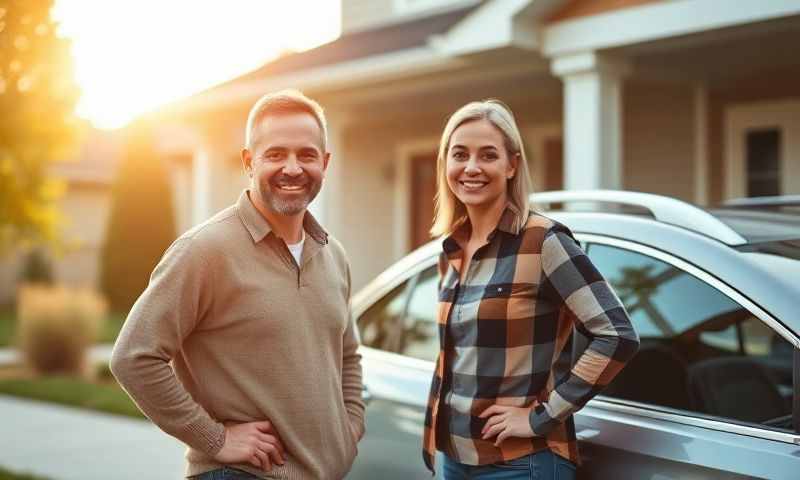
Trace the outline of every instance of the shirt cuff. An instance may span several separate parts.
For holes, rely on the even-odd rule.
[[[186,443],[213,458],[222,448],[225,442],[225,428],[223,424],[212,420],[201,419],[190,424],[186,427],[188,441]]]
[[[560,423],[557,419],[551,417],[547,412],[546,408],[541,404],[537,404],[531,411],[529,415],[529,420],[531,428],[535,435],[545,437]]]

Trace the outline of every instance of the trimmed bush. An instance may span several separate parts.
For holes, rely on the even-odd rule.
[[[40,247],[32,250],[26,255],[24,265],[19,277],[20,283],[27,284],[38,284],[51,285],[53,282],[53,270],[51,262],[44,251]]]
[[[147,285],[151,272],[166,249],[176,237],[176,228],[173,215],[172,196],[166,168],[153,147],[152,136],[145,126],[130,127],[123,161],[119,169],[113,191],[112,205],[101,260],[100,282],[102,291],[108,300],[112,309],[117,312],[127,312]]]
[[[20,288],[18,300],[18,322],[17,341],[27,363],[37,372],[43,374],[62,373],[80,375],[90,373],[86,368],[86,353],[88,348],[94,344],[101,330],[107,309],[106,303],[98,294],[86,289],[76,290],[63,287],[49,287],[37,285],[27,285]]]

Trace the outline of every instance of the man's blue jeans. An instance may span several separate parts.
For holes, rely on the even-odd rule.
[[[259,477],[253,475],[247,472],[229,467],[221,468],[206,472],[199,475],[188,477],[191,480],[259,480]]]
[[[544,450],[536,453],[508,461],[487,465],[475,466],[462,464],[451,459],[445,455],[443,465],[444,480],[465,480],[469,479],[482,480],[575,480],[576,468],[574,464],[548,450]]]

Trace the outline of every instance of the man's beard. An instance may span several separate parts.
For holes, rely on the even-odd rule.
[[[321,188],[321,182],[315,180],[308,175],[304,175],[297,177],[291,177],[283,175],[278,175],[261,182],[260,188],[262,200],[269,208],[278,213],[284,215],[296,215],[304,211],[317,195]],[[280,189],[281,186],[302,186],[306,189],[303,195],[293,194],[284,195]]]

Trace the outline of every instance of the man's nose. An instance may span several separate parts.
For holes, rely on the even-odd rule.
[[[291,176],[296,176],[301,175],[303,171],[300,167],[296,155],[290,153],[283,168],[283,174]]]

